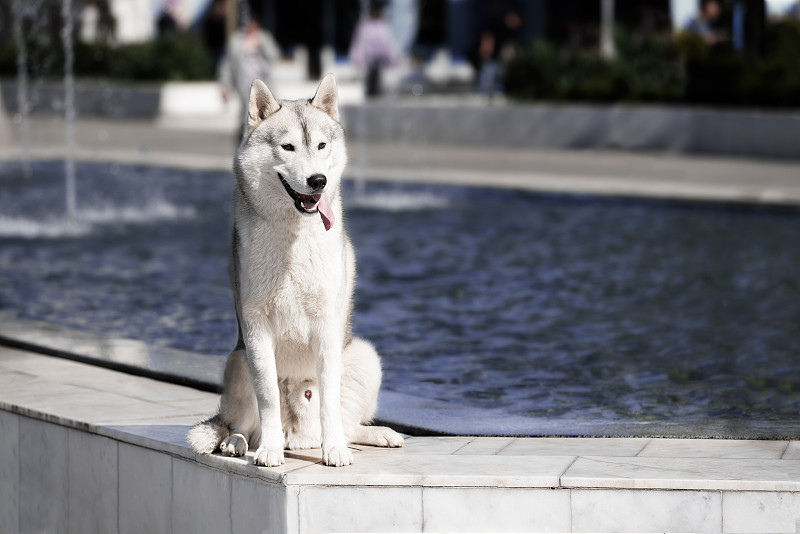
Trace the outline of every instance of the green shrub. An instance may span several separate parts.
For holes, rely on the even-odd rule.
[[[555,98],[561,69],[553,46],[546,42],[541,40],[533,42],[528,48],[520,49],[507,65],[504,74],[504,85],[506,93],[511,96],[525,100],[550,99]]]
[[[108,75],[113,78],[161,81],[192,81],[213,79],[215,74],[213,60],[200,41],[190,34],[177,34],[157,38],[152,41],[121,46],[114,50],[106,65]]]
[[[800,105],[800,23],[793,21],[785,21],[765,27],[763,50],[760,55],[748,55],[737,52],[727,42],[709,46],[694,35],[680,35],[678,41],[685,64],[687,79],[685,98],[688,102],[712,104],[790,107]]]
[[[687,33],[680,34],[675,38],[669,35],[644,36],[617,30],[615,34],[617,57],[609,62],[587,51],[571,54],[558,51],[553,45],[539,41],[520,51],[507,67],[505,78],[506,91],[510,97],[525,100],[653,101],[670,102],[678,101],[717,105],[791,107],[800,106],[800,22],[785,21],[765,27],[763,49],[759,55],[736,52],[726,41],[709,47],[699,36]]]
[[[560,52],[553,45],[543,41],[537,41],[527,48],[520,51],[507,66],[505,78],[506,93],[518,99],[603,101],[646,100],[670,101],[680,98],[685,84],[677,47],[668,37],[635,37],[618,30],[616,39],[618,55],[615,60],[606,60],[594,53],[585,51],[573,53]]]
[[[193,81],[214,79],[215,75],[213,59],[198,38],[191,34],[176,34],[157,38],[151,41],[115,46],[104,43],[87,44],[77,41],[74,46],[74,72],[76,76],[103,77],[125,80],[160,81]],[[60,42],[44,47],[33,39],[28,45],[30,75],[41,77],[59,77],[63,75],[63,47]],[[0,47],[0,75],[16,76],[17,71],[16,59],[17,50],[12,41],[7,43]]]
[[[605,61],[590,53],[564,54],[545,41],[536,41],[529,48],[519,51],[506,67],[504,82],[506,93],[513,97],[530,100],[574,100],[607,101],[616,100],[620,92],[624,91],[624,81],[621,71],[615,63]]]
[[[28,73],[33,76],[45,78],[56,76],[63,76],[64,68],[64,60],[63,47],[60,40],[54,41],[52,37],[44,32],[34,34],[27,34],[25,39],[27,54],[27,61]],[[17,76],[17,47],[10,35],[0,35],[6,39],[0,39],[0,74],[6,76]]]
[[[559,93],[558,98],[564,98],[570,100],[610,101],[618,100],[621,94],[625,93],[627,89],[623,73],[616,62],[605,61],[593,54],[582,53],[564,57],[564,65],[559,83]]]
[[[108,75],[108,65],[112,61],[115,50],[108,43],[95,43],[89,44],[81,42],[75,42],[75,62],[74,66],[75,72],[81,76],[98,77],[103,77]]]
[[[671,35],[658,34],[645,36],[617,29],[615,36],[618,63],[625,81],[627,92],[624,96],[625,100],[644,101],[675,101],[682,97],[686,83],[686,79],[678,46]]]

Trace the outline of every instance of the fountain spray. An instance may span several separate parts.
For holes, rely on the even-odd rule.
[[[64,50],[64,83],[65,135],[65,173],[66,195],[66,209],[67,219],[70,223],[74,222],[76,213],[75,157],[74,123],[75,119],[74,88],[74,76],[73,72],[74,56],[72,39],[73,31],[72,4],[71,0],[62,0],[62,12],[63,24],[62,35]]]
[[[237,29],[244,34],[249,23],[251,15],[248,0],[239,0],[238,5],[238,14]],[[245,100],[243,108],[241,111],[242,117],[241,122],[242,126],[240,134],[240,139],[242,142],[246,139],[248,131],[248,122],[247,118],[248,110],[247,102]]]
[[[355,199],[359,201],[365,198],[366,180],[367,152],[366,144],[367,140],[367,113],[368,99],[365,94],[363,102],[357,108],[357,129],[358,135],[356,143],[355,187]],[[363,23],[369,16],[369,0],[360,0],[360,19],[359,24]]]
[[[20,130],[21,164],[24,177],[28,179],[31,175],[30,135],[28,89],[27,54],[27,45],[23,33],[23,23],[24,13],[23,0],[15,0],[13,6],[13,31],[17,52],[17,105],[20,118]]]

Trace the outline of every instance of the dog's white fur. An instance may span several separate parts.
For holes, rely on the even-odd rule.
[[[233,161],[237,185],[234,195],[234,241],[231,274],[239,323],[239,342],[227,361],[219,413],[191,429],[187,439],[196,451],[209,453],[219,448],[224,455],[241,456],[257,444],[254,463],[273,467],[284,463],[284,449],[321,447],[324,465],[345,466],[353,461],[347,442],[393,447],[402,446],[402,437],[389,428],[365,426],[375,413],[381,377],[379,358],[371,344],[353,337],[350,331],[356,257],[343,225],[340,185],[346,159],[344,132],[338,121],[337,90],[333,75],[325,76],[312,100],[277,101],[263,82],[257,80],[252,84],[248,114],[248,134]],[[282,183],[280,176],[297,195],[326,194],[334,220],[333,227],[323,224],[317,212],[302,212]],[[312,190],[308,177],[321,174],[328,180],[323,190]]]

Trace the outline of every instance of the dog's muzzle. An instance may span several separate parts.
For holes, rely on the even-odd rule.
[[[327,195],[321,193],[317,193],[309,195],[299,193],[292,188],[279,172],[278,174],[279,179],[287,192],[294,202],[295,208],[301,213],[305,215],[311,215],[319,213],[326,230],[330,230],[333,225],[335,220]]]

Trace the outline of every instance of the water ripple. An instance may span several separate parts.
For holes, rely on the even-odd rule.
[[[346,221],[357,252],[359,272],[355,297],[354,330],[373,341],[382,354],[385,386],[391,390],[478,407],[503,407],[508,413],[569,420],[649,421],[718,419],[793,422],[800,410],[800,214],[796,211],[715,208],[710,206],[536,195],[487,189],[369,184],[366,204],[350,203]],[[22,180],[13,165],[0,167],[0,308],[19,316],[224,357],[235,343],[236,327],[227,272],[230,242],[232,181],[229,174],[130,167],[78,165],[79,227],[89,229],[77,234],[64,223],[61,166],[36,164],[32,180]],[[345,199],[354,193],[347,184]]]

